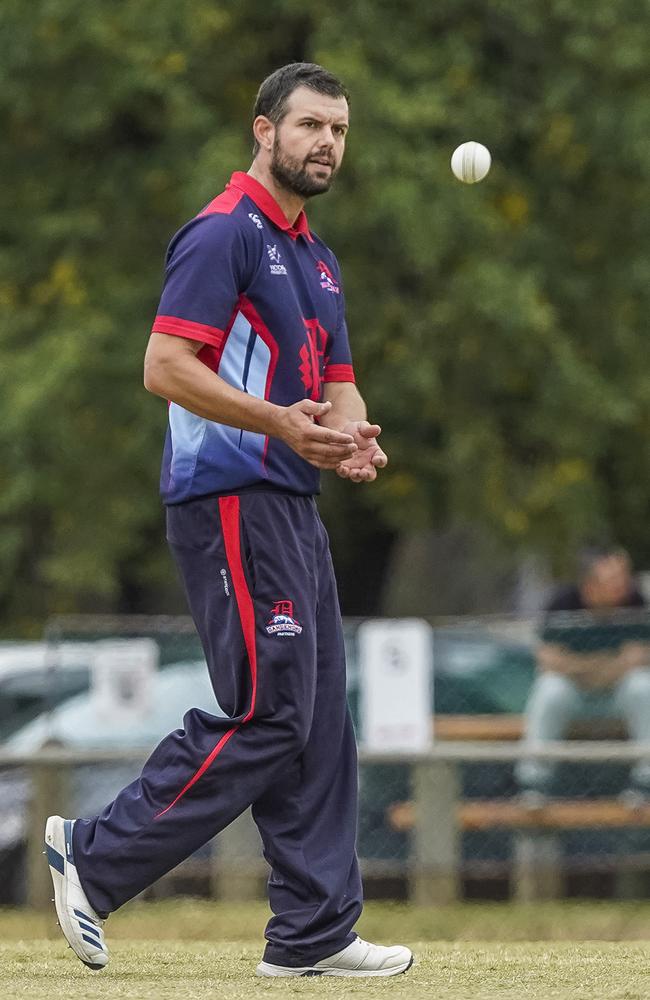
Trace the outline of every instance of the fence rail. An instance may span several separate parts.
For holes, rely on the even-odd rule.
[[[361,744],[359,751],[359,763],[364,764],[420,764],[439,761],[447,762],[514,761],[531,756],[531,746],[509,742],[500,743],[445,741],[420,751],[366,751]],[[624,762],[636,761],[650,754],[650,742],[626,741],[550,741],[536,747],[532,752],[536,758],[561,761],[588,761],[595,762],[613,760]],[[16,753],[0,748],[0,766],[28,766],[38,763],[48,766],[145,761],[149,753],[141,748],[83,749],[48,747],[35,753]]]
[[[460,766],[473,763],[515,761],[531,750],[517,744],[441,743],[424,752],[405,754],[360,751],[360,769],[385,764],[408,766],[412,799],[403,805],[402,823],[409,828],[410,851],[402,861],[361,859],[366,874],[400,876],[406,880],[409,900],[422,905],[447,903],[461,898],[462,836],[469,831],[508,830],[514,836],[512,861],[508,864],[516,899],[525,900],[560,897],[564,864],[558,842],[558,833],[568,830],[601,828],[650,830],[650,805],[627,806],[616,800],[569,800],[530,807],[511,800],[479,799],[463,800]],[[0,768],[23,768],[31,786],[26,852],[27,904],[38,909],[49,905],[52,888],[42,854],[42,833],[46,817],[53,813],[67,814],[72,776],[77,767],[123,764],[139,767],[148,755],[141,749],[85,750],[51,747],[32,755],[0,751]],[[201,871],[208,880],[210,894],[223,899],[260,898],[267,872],[250,812],[245,814],[218,836],[211,856],[199,862],[190,859],[185,868],[186,873]],[[546,759],[577,762],[634,761],[650,752],[646,743],[560,743],[545,745],[538,753]],[[629,855],[620,870],[633,867]]]
[[[565,741],[530,743],[527,708],[537,678],[534,646],[545,628],[545,639],[595,651],[613,649],[620,642],[650,643],[650,611],[625,612],[607,625],[575,612],[541,622],[514,616],[457,619],[425,624],[408,639],[397,630],[372,644],[365,621],[347,619],[344,623],[350,709],[361,741],[359,854],[369,891],[427,903],[485,895],[534,899],[574,892],[568,881],[589,871],[609,873],[609,895],[650,895],[650,807],[634,799],[637,773],[650,768],[650,740],[630,722],[643,715],[640,696],[628,700],[631,710],[591,708],[564,730]],[[72,616],[51,619],[41,644],[0,644],[0,901],[14,901],[6,885],[19,872],[19,895],[39,907],[49,900],[50,888],[41,852],[42,825],[47,814],[94,815],[136,776],[149,751],[193,707],[219,712],[192,619],[173,616]],[[221,898],[262,896],[267,871],[251,814],[246,814],[155,886],[155,894],[193,888]],[[520,764],[532,762],[553,773],[548,802],[526,798]],[[382,746],[415,725],[407,714],[417,709],[419,746],[433,736],[432,746],[416,752],[385,751]]]

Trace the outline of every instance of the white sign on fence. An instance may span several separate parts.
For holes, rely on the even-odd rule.
[[[360,679],[361,735],[365,749],[381,751],[420,750],[432,745],[432,629],[426,622],[418,619],[384,619],[365,622],[359,627],[358,636]]]
[[[154,679],[158,668],[159,650],[156,641],[146,638],[133,639],[101,640],[94,644],[92,663],[92,681],[91,685],[93,706],[97,718],[121,726],[130,725],[147,716],[152,706]]]

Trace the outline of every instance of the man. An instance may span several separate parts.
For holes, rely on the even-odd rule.
[[[564,738],[571,722],[576,717],[617,715],[624,719],[632,739],[650,741],[650,619],[641,613],[646,603],[635,583],[628,554],[618,547],[600,547],[583,553],[579,584],[558,589],[550,601],[537,655],[538,671],[525,711],[526,723],[525,741],[531,745]],[[531,758],[522,761],[517,768],[517,778],[533,802],[548,791],[555,771],[552,764]],[[633,768],[629,800],[650,798],[650,761],[642,760]]]
[[[338,266],[335,256],[309,229],[302,205],[309,198],[328,190],[341,164],[348,127],[348,94],[337,78],[314,64],[290,64],[273,73],[260,87],[254,111],[254,160],[248,173],[235,173],[225,191],[174,236],[168,252],[164,290],[145,359],[145,388],[171,401],[162,476],[168,536],[204,648],[214,690],[227,719],[193,709],[152,754],[140,777],[92,820],[48,819],[46,841],[61,928],[76,954],[93,969],[108,961],[102,920],[210,839],[251,804],[272,872],[268,883],[273,916],[258,976],[387,976],[408,970],[413,960],[408,948],[368,945],[352,931],[362,909],[361,883],[355,849],[357,798],[356,747],[345,695],[345,667],[340,615],[327,539],[315,506],[321,468],[357,483],[373,481],[387,462],[354,381]]]

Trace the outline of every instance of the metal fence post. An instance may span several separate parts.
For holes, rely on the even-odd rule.
[[[557,835],[552,832],[538,832],[524,830],[515,832],[514,842],[513,877],[512,897],[518,902],[529,902],[560,899],[564,896],[561,862],[561,849]]]
[[[459,782],[456,763],[447,761],[429,760],[416,762],[413,766],[412,777],[416,819],[413,834],[409,878],[409,898],[418,905],[444,904],[459,899],[460,836],[456,815],[459,792]]]
[[[211,895],[217,899],[231,901],[258,900],[264,898],[264,891],[268,869],[262,857],[260,837],[249,808],[216,837],[211,877]]]
[[[26,898],[29,906],[36,909],[44,909],[49,908],[53,892],[47,861],[43,855],[44,847],[44,828],[47,817],[52,814],[67,815],[67,809],[69,782],[69,766],[60,761],[55,762],[39,759],[29,763],[28,768],[31,786],[31,796],[28,814],[29,818],[27,837],[26,866],[27,884]]]

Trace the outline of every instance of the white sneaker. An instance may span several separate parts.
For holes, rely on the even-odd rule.
[[[357,937],[346,948],[311,965],[295,968],[280,966],[263,961],[257,966],[256,975],[264,977],[337,976],[344,977],[384,977],[396,975],[407,971],[413,963],[413,955],[408,948],[401,946],[388,947],[371,944]]]
[[[102,929],[104,921],[100,919],[90,904],[80,884],[72,852],[72,829],[74,821],[66,820],[59,816],[50,816],[46,822],[45,835],[46,853],[55,892],[54,900],[60,927],[71,948],[83,963],[91,969],[98,970],[106,966],[109,956]]]

